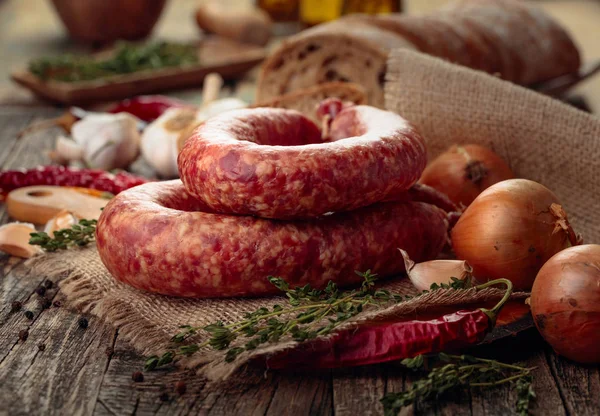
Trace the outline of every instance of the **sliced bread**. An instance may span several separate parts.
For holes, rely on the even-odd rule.
[[[383,85],[385,80],[387,55],[392,49],[411,48],[462,65],[487,72],[521,85],[531,85],[577,71],[581,63],[578,49],[564,29],[540,9],[521,1],[513,0],[461,0],[430,14],[422,15],[393,14],[384,16],[350,15],[329,23],[316,26],[284,41],[264,63],[259,77],[257,98],[262,101],[303,88],[330,81],[354,82],[364,87],[371,105],[383,107]]]

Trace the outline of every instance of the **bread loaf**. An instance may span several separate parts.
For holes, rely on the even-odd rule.
[[[295,91],[272,99],[254,104],[250,107],[271,107],[298,110],[319,125],[320,121],[316,114],[317,105],[327,98],[337,98],[357,104],[367,104],[367,98],[363,88],[357,84],[344,82],[329,82],[304,89]]]
[[[323,83],[336,81],[356,83],[364,87],[367,94],[367,99],[370,105],[382,107],[384,102],[383,93],[383,84],[385,80],[385,69],[388,51],[395,48],[415,48],[410,42],[397,34],[362,23],[347,25],[344,18],[336,21],[316,26],[286,40],[282,44],[267,60],[262,67],[258,82],[257,101],[262,102],[290,92]]]
[[[398,48],[411,48],[462,65],[487,72],[521,85],[531,85],[577,71],[581,63],[577,48],[564,29],[538,8],[517,0],[461,0],[427,15],[414,15],[395,14],[382,16],[364,15],[350,15],[333,22],[317,26],[290,38],[279,46],[263,65],[259,79],[257,97],[260,102],[299,89],[329,81],[353,82],[365,87],[370,105],[383,106],[383,85],[385,78],[386,58],[390,50]]]

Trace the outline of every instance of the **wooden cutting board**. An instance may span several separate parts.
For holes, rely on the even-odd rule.
[[[18,221],[32,223],[38,225],[44,225],[52,218],[62,210],[68,210],[81,219],[98,219],[102,209],[110,200],[94,195],[95,191],[82,188],[51,186],[31,186],[17,189],[10,192],[7,197],[6,202],[7,211],[10,217]]]
[[[198,48],[199,64],[178,68],[168,68],[114,76],[97,80],[70,83],[57,81],[42,81],[26,69],[17,70],[10,75],[13,81],[29,89],[37,95],[48,100],[68,105],[78,105],[104,101],[116,100],[144,94],[157,93],[162,91],[187,87],[201,87],[205,76],[212,72],[218,73],[225,79],[233,79],[239,77],[263,60],[266,55],[266,49],[254,45],[244,44],[223,38],[214,36],[208,37],[199,44]]]

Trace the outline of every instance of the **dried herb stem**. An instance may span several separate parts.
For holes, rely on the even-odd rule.
[[[232,361],[242,352],[252,350],[265,343],[278,341],[285,336],[289,336],[293,340],[300,342],[331,333],[340,325],[369,307],[379,307],[408,300],[412,297],[392,293],[386,290],[376,290],[375,285],[376,275],[367,270],[363,273],[356,273],[364,279],[361,288],[356,290],[340,292],[335,284],[331,281],[324,290],[313,289],[309,284],[302,287],[291,289],[286,281],[280,278],[270,276],[268,280],[287,296],[289,305],[285,307],[278,304],[269,309],[262,307],[253,312],[246,313],[245,319],[226,325],[220,321],[203,327],[184,325],[179,328],[183,330],[172,338],[173,346],[160,356],[148,357],[145,368],[150,370],[173,362],[182,356],[188,356],[208,346],[216,350],[225,350],[225,361]],[[448,285],[435,285],[430,289],[463,289],[470,286],[470,281],[455,279]],[[203,343],[182,345],[190,337],[197,335],[201,330],[206,332],[211,336]],[[245,344],[232,348],[231,343],[239,337],[245,338]]]
[[[125,42],[119,42],[111,56],[101,59],[88,56],[63,55],[54,57],[37,59],[29,63],[29,71],[42,80],[55,80],[65,82],[73,82],[93,80],[123,74],[146,70],[152,70],[170,67],[177,67],[198,63],[198,53],[196,45],[170,42],[150,42],[142,45]]]
[[[78,223],[71,226],[71,228],[60,229],[53,232],[53,237],[50,237],[46,232],[31,233],[30,236],[29,244],[38,246],[47,251],[52,252],[61,249],[67,249],[73,246],[84,246],[95,240],[95,233],[97,220],[80,219]]]
[[[402,360],[402,364],[414,370],[420,371],[427,367],[432,368],[426,376],[414,382],[409,389],[403,392],[386,394],[381,400],[384,407],[385,416],[397,415],[402,408],[412,404],[440,398],[449,392],[464,388],[489,388],[511,383],[515,384],[518,396],[516,408],[519,415],[528,415],[531,401],[535,396],[531,384],[532,379],[531,373],[534,369],[466,355],[452,355],[442,353],[435,355],[423,356]]]

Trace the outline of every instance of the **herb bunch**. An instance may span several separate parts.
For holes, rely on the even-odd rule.
[[[78,224],[71,225],[71,228],[67,228],[54,231],[52,238],[46,232],[31,233],[30,236],[29,244],[39,246],[46,251],[53,252],[60,249],[66,249],[72,246],[84,246],[93,241],[95,237],[95,233],[97,220],[80,219]]]
[[[73,82],[90,80],[145,70],[157,69],[169,67],[177,67],[198,62],[197,48],[190,44],[167,42],[152,42],[140,45],[125,42],[121,42],[116,45],[115,51],[107,59],[98,59],[88,56],[63,55],[47,58],[40,58],[29,63],[29,71],[42,80],[56,80],[66,82]]]
[[[403,407],[416,403],[439,398],[447,393],[463,388],[486,388],[511,383],[516,387],[518,399],[516,405],[517,413],[522,416],[528,415],[530,403],[536,397],[533,389],[531,371],[535,368],[528,368],[504,363],[494,360],[479,358],[468,355],[451,355],[443,353],[430,356],[418,356],[414,358],[402,360],[402,364],[409,368],[417,371],[429,367],[433,367],[426,376],[414,382],[408,390],[397,393],[389,393],[384,396],[381,401],[384,407],[384,415],[389,416],[396,416]]]
[[[376,275],[368,270],[364,273],[356,272],[363,280],[361,288],[349,291],[340,291],[335,283],[331,282],[322,290],[315,289],[308,284],[302,287],[291,289],[283,278],[268,276],[269,281],[286,295],[288,305],[275,304],[271,309],[263,307],[245,314],[244,319],[227,325],[220,321],[203,327],[184,325],[180,327],[181,331],[172,338],[173,347],[160,356],[153,356],[148,358],[145,365],[145,370],[151,370],[171,363],[181,356],[190,356],[204,347],[225,351],[225,361],[232,362],[241,352],[254,350],[262,344],[279,341],[283,336],[289,336],[295,341],[301,342],[329,334],[344,322],[357,315],[367,308],[402,302],[413,298],[413,296],[394,293],[384,289],[375,289]],[[432,285],[430,290],[445,289],[463,289],[470,286],[470,281],[453,278],[450,284]],[[187,340],[203,330],[209,334],[209,339],[199,344],[183,344]],[[246,341],[243,345],[231,347],[232,342],[242,336]]]

